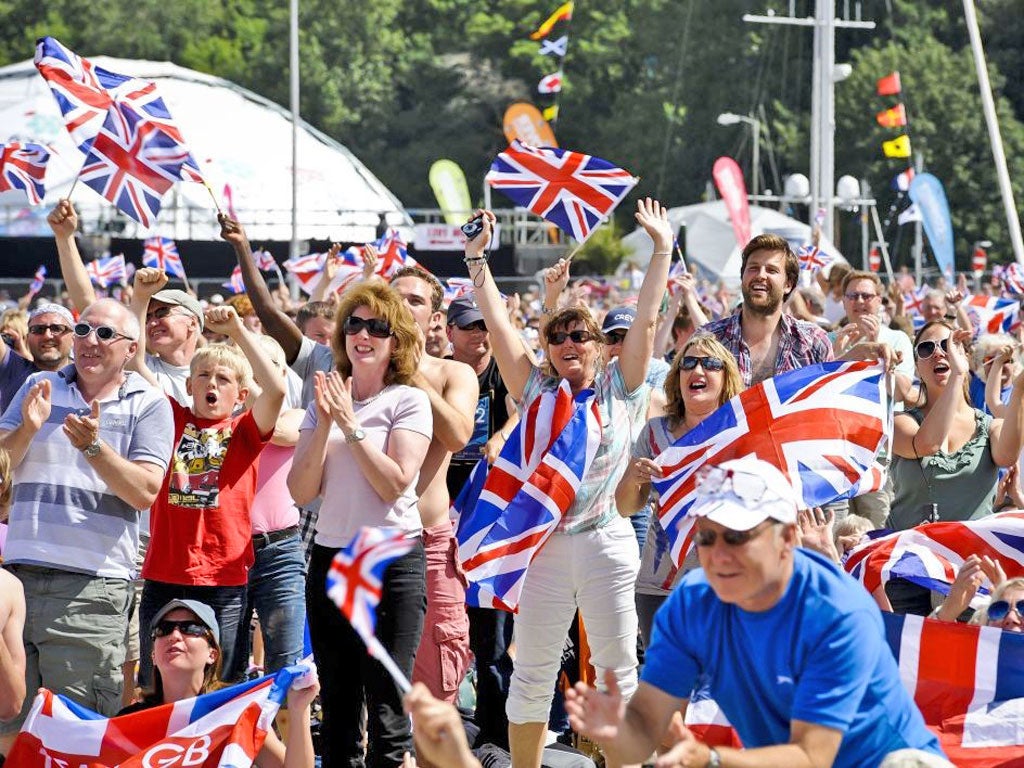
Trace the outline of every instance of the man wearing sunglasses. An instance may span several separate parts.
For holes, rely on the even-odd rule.
[[[18,389],[30,375],[42,370],[55,371],[68,364],[72,345],[71,327],[75,324],[71,312],[63,306],[52,303],[45,303],[38,306],[29,313],[27,345],[32,360],[26,359],[9,348],[7,344],[0,344],[0,413],[6,410]]]
[[[0,444],[9,451],[16,476],[4,563],[22,583],[31,612],[24,634],[28,660],[26,678],[29,691],[45,686],[103,714],[114,715],[120,705],[130,587],[139,541],[139,511],[149,508],[158,494],[172,452],[173,420],[165,395],[124,367],[139,345],[140,327],[126,307],[113,299],[100,299],[86,309],[72,331],[74,363],[56,372],[41,372],[29,377],[0,421]],[[0,739],[17,731],[32,701],[30,696],[17,719],[0,726]]]
[[[890,753],[912,750],[922,765],[950,766],[901,682],[897,666],[888,645],[880,611],[865,589],[822,555],[799,547],[797,527],[798,496],[785,476],[771,464],[750,456],[713,465],[698,481],[696,498],[689,512],[701,567],[685,576],[657,615],[639,689],[625,706],[611,677],[605,694],[580,684],[566,697],[573,727],[599,743],[620,764],[643,762],[670,731],[677,742],[659,761],[694,768],[722,766],[837,766],[879,766]],[[696,689],[705,687],[735,728],[746,750],[710,747],[679,724],[669,725]]]

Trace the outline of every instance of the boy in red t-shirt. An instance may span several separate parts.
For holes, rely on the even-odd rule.
[[[237,631],[245,600],[248,567],[253,563],[250,510],[256,488],[258,456],[272,436],[285,394],[285,379],[278,374],[257,335],[247,330],[232,306],[209,308],[205,314],[205,328],[227,336],[236,346],[216,343],[196,350],[191,361],[187,390],[194,403],[190,409],[170,398],[175,420],[175,449],[161,492],[151,509],[150,542],[142,572],[145,579],[140,606],[140,685],[148,682],[152,641],[146,629],[160,608],[172,599],[197,599],[213,607],[219,626],[223,670],[229,670]],[[151,296],[165,285],[168,277],[159,269],[146,268],[136,271],[132,307],[143,323]],[[160,385],[148,368],[141,348],[130,365],[156,386]],[[265,384],[248,411],[237,413],[248,397],[253,375]]]

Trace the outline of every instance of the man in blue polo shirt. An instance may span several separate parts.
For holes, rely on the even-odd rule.
[[[701,567],[686,576],[658,613],[639,689],[626,707],[612,679],[605,694],[579,684],[566,701],[574,728],[600,744],[618,763],[641,763],[660,744],[673,716],[699,687],[706,686],[747,747],[742,751],[705,745],[686,729],[676,729],[680,740],[663,759],[690,768],[725,766],[879,766],[890,753],[911,751],[923,765],[950,766],[901,682],[897,666],[885,639],[881,613],[865,590],[825,558],[797,547],[797,497],[787,478],[774,466],[750,456],[707,468],[698,483],[699,493],[691,509]]]

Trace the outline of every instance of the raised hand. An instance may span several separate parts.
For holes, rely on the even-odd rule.
[[[560,295],[567,285],[570,277],[570,270],[571,262],[561,257],[553,266],[549,267],[544,270],[544,279],[545,295],[553,299]]]
[[[205,328],[213,333],[225,335],[234,338],[244,330],[244,324],[234,308],[228,304],[209,308],[205,312]]]
[[[362,275],[364,280],[368,280],[375,274],[379,259],[379,254],[376,248],[373,244],[368,243],[363,248],[362,254],[364,263]]]
[[[31,387],[22,402],[21,409],[22,420],[36,433],[49,418],[51,410],[51,383],[48,379],[44,379]]]
[[[47,216],[47,221],[52,230],[57,237],[66,238],[72,238],[78,226],[78,219],[77,214],[69,199],[61,199],[56,206]]]
[[[221,237],[234,246],[240,246],[247,243],[247,238],[244,229],[241,224],[224,213],[218,213],[217,219],[221,226]]]
[[[969,370],[969,364],[965,349],[965,345],[969,343],[972,335],[970,331],[959,329],[953,332],[951,336],[947,358],[950,366],[951,373],[962,375],[966,375]]]
[[[341,247],[341,243],[333,243],[330,248],[327,254],[324,266],[324,275],[329,284],[337,274],[340,265],[340,260],[338,257]]]
[[[637,211],[635,215],[636,220],[647,232],[654,242],[654,253],[671,252],[674,237],[672,226],[668,218],[668,209],[655,200],[647,198],[637,201]]]
[[[405,709],[412,719],[415,742],[418,754],[432,765],[448,768],[467,768],[474,765],[479,765],[470,750],[459,713],[452,704],[437,700],[422,683],[416,683],[402,701]]]
[[[159,269],[150,267],[144,267],[136,270],[133,282],[133,296],[140,299],[145,298],[147,302],[152,296],[166,286],[169,281],[169,279],[165,272]]]

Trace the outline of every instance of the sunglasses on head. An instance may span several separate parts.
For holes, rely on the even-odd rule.
[[[112,327],[105,325],[93,326],[85,322],[79,322],[74,327],[74,333],[76,337],[86,339],[94,330],[98,339],[104,342],[108,342],[118,338],[133,341],[134,339],[117,331]]]
[[[391,337],[392,331],[388,321],[377,318],[370,318],[366,319],[350,315],[345,319],[343,330],[346,335],[355,335],[365,329],[370,336],[381,339]]]
[[[684,356],[681,365],[682,370],[689,371],[694,370],[699,363],[705,371],[720,371],[724,369],[725,363],[723,359],[713,356]]]
[[[195,620],[183,620],[179,621],[167,620],[161,620],[156,625],[153,630],[154,637],[165,637],[171,635],[176,628],[182,636],[199,637],[208,637],[211,631],[203,624]]]
[[[987,614],[989,620],[1000,621],[1007,617],[1011,608],[1016,611],[1019,617],[1024,621],[1024,600],[1019,600],[1012,604],[1005,600],[1000,600],[990,603]]]
[[[767,527],[765,523],[771,524],[776,521],[769,519],[746,531],[727,529],[721,532],[721,536],[724,543],[733,547],[738,547],[747,543],[760,534]],[[719,535],[716,531],[708,529],[698,530],[694,533],[694,543],[699,547],[708,547],[713,546]]]
[[[71,330],[68,326],[60,324],[33,324],[28,327],[29,332],[34,335],[44,335],[47,331],[56,336],[63,336]]]
[[[946,337],[940,341],[929,340],[918,343],[914,350],[919,359],[928,359],[934,354],[936,347],[940,348],[943,352],[948,354],[950,337]]]
[[[608,344],[613,345],[622,343],[627,333],[625,330],[614,330],[606,333],[605,336]]]
[[[588,331],[584,330],[574,330],[572,331],[557,331],[549,333],[547,337],[549,344],[558,345],[564,344],[568,338],[575,344],[581,344],[595,339],[595,336]]]
[[[484,320],[477,320],[464,325],[456,323],[456,326],[463,331],[480,331],[484,332],[488,331]]]

